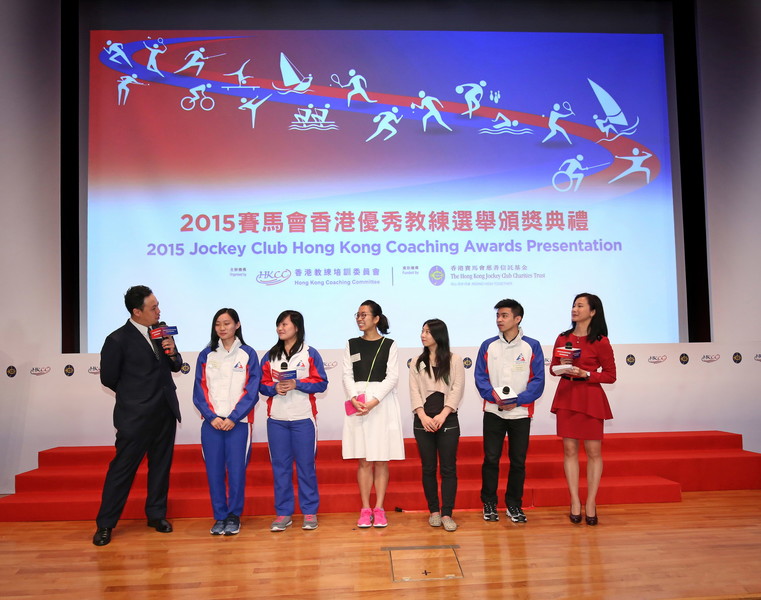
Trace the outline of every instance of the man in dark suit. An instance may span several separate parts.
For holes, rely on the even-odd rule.
[[[110,543],[112,530],[120,517],[127,500],[136,472],[143,458],[148,456],[148,485],[145,510],[149,526],[163,533],[172,532],[172,526],[166,519],[169,474],[173,455],[176,425],[181,418],[172,373],[181,370],[182,360],[171,337],[151,341],[150,330],[160,320],[159,304],[151,289],[145,286],[133,286],[125,293],[125,304],[131,319],[107,337],[102,348],[100,373],[101,383],[116,393],[113,423],[116,429],[115,456],[111,462],[105,479],[100,510],[96,518],[97,530],[92,541],[97,547]]]

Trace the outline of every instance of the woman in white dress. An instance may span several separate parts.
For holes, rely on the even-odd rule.
[[[404,460],[404,446],[400,411],[396,390],[398,378],[398,356],[396,343],[385,335],[389,329],[388,320],[377,303],[371,300],[363,302],[355,316],[358,327],[362,335],[347,342],[343,362],[343,384],[347,399],[342,441],[343,459],[358,459],[358,483],[362,505],[357,525],[362,528],[388,526],[383,504],[389,479],[389,460]],[[375,507],[371,507],[370,497],[374,486],[376,497]]]

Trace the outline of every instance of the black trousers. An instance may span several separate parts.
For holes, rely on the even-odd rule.
[[[457,413],[450,413],[441,428],[435,432],[429,432],[424,429],[418,415],[414,416],[413,428],[422,464],[422,483],[428,506],[429,512],[441,512],[442,516],[452,516],[457,489],[456,458],[460,435],[460,430]],[[437,475],[437,462],[440,469],[441,481],[441,503],[440,505]]]
[[[527,417],[516,419],[503,419],[493,413],[485,412],[483,416],[483,436],[484,458],[482,466],[482,479],[481,498],[482,502],[497,504],[497,491],[499,476],[499,467],[505,435],[508,439],[508,455],[510,464],[505,497],[506,505],[521,507],[525,478],[525,464],[529,441],[531,419]]]
[[[145,506],[146,517],[150,520],[166,518],[170,470],[173,456],[176,428],[176,419],[168,407],[157,415],[139,432],[127,434],[118,430],[116,434],[116,454],[109,466],[104,484],[100,509],[96,518],[97,527],[114,528],[119,519],[126,503],[138,468],[146,454],[148,458],[147,496]]]

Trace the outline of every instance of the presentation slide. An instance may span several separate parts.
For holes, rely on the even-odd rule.
[[[434,316],[447,322],[454,346],[475,346],[495,331],[493,305],[502,298],[515,298],[525,306],[525,332],[548,345],[569,322],[573,295],[587,290],[602,297],[617,344],[679,342],[674,194],[663,35],[643,34],[407,31],[175,31],[97,30],[90,33],[90,60],[87,219],[87,352],[98,352],[105,336],[128,317],[120,298],[130,285],[145,284],[155,289],[166,323],[178,327],[180,348],[198,351],[208,343],[212,314],[221,307],[237,308],[251,344],[262,350],[275,343],[274,319],[285,308],[304,312],[309,343],[321,349],[340,348],[357,332],[352,316],[365,298],[379,302],[391,321],[391,336],[403,347],[418,347],[421,322]]]

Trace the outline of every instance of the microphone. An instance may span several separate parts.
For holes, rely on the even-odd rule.
[[[161,321],[150,328],[150,336],[152,340],[163,340],[171,336],[177,335],[178,331],[177,326],[167,326],[165,322]],[[170,349],[164,349],[164,354],[170,354]]]
[[[554,356],[561,359],[575,359],[579,358],[580,354],[580,348],[574,348],[572,343],[569,341],[567,341],[564,346],[557,346],[554,350]]]
[[[297,370],[293,369],[289,370],[288,367],[289,366],[288,361],[283,360],[280,364],[280,371],[275,371],[273,374],[277,381],[284,381],[293,379],[293,380],[297,379]]]
[[[510,397],[511,389],[509,386],[504,386],[501,391],[503,395],[508,398],[502,398],[500,402],[498,402],[498,411],[504,411],[503,406],[507,404],[512,404],[516,402],[516,399],[509,402],[507,401]]]

